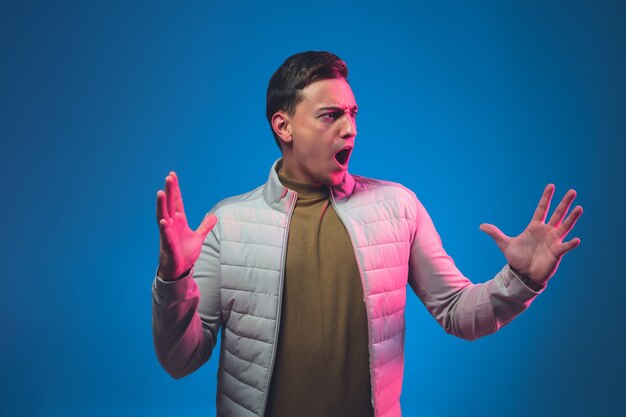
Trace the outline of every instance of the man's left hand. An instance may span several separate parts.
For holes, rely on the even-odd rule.
[[[563,198],[547,223],[545,222],[555,188],[554,184],[548,184],[545,189],[531,221],[521,234],[515,237],[509,237],[492,224],[481,224],[480,229],[492,237],[505,256],[512,269],[531,280],[541,288],[555,273],[563,255],[580,244],[580,238],[574,238],[564,243],[563,240],[572,229],[583,211],[582,206],[577,206],[565,217],[576,195],[575,190],[569,190]]]

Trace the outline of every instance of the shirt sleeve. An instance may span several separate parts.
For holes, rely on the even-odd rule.
[[[527,308],[540,292],[545,289],[545,285],[536,291],[528,287],[507,265],[490,280],[484,283],[474,284],[459,271],[451,257],[445,252],[440,238],[427,211],[417,199],[416,227],[409,259],[409,284],[434,318],[439,322],[446,332],[467,340],[473,340],[492,333],[507,324]]]
[[[177,379],[192,373],[208,360],[216,343],[221,320],[219,248],[218,225],[216,225],[204,241],[200,256],[188,275],[174,281],[164,281],[156,275],[152,287],[153,305],[152,324],[155,351],[160,363],[171,376]]]

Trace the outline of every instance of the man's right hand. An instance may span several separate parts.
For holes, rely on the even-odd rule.
[[[179,278],[194,265],[199,256],[203,242],[217,221],[217,217],[212,214],[207,214],[196,231],[191,230],[186,219],[181,192],[176,174],[172,170],[165,180],[165,191],[161,190],[157,191],[157,204],[156,213],[160,234],[159,277],[166,281],[172,281]]]

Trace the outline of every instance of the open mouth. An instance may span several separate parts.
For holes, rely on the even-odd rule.
[[[340,165],[344,166],[347,162],[351,153],[352,148],[348,147],[341,150],[335,154],[335,158]]]

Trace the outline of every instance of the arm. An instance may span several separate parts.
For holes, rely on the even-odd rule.
[[[507,265],[490,281],[480,284],[474,284],[460,272],[443,247],[439,236],[426,209],[417,200],[417,226],[412,244],[409,262],[409,283],[431,314],[447,332],[467,340],[472,340],[492,333],[508,323],[527,308],[541,290],[537,292],[527,287]]]
[[[582,207],[577,206],[565,217],[576,195],[575,190],[568,191],[547,223],[545,222],[555,187],[551,184],[546,187],[530,223],[520,235],[512,238],[505,235],[496,227],[490,224],[482,224],[480,228],[494,239],[509,263],[492,279],[482,284],[473,284],[461,274],[443,248],[440,239],[426,210],[417,200],[417,221],[409,262],[409,283],[431,313],[447,332],[468,340],[472,340],[494,332],[509,322],[526,309],[555,273],[564,254],[578,246],[580,239],[575,238],[567,242],[562,241],[572,229],[582,213]]]
[[[196,232],[188,228],[177,179],[173,172],[166,178],[166,192],[160,191],[157,195],[157,217],[161,234],[161,249],[158,275],[155,279],[152,287],[153,297],[153,334],[156,354],[164,369],[175,378],[180,378],[193,372],[207,361],[216,342],[216,336],[220,325],[219,238],[214,226],[217,218],[213,215],[207,215]]]

